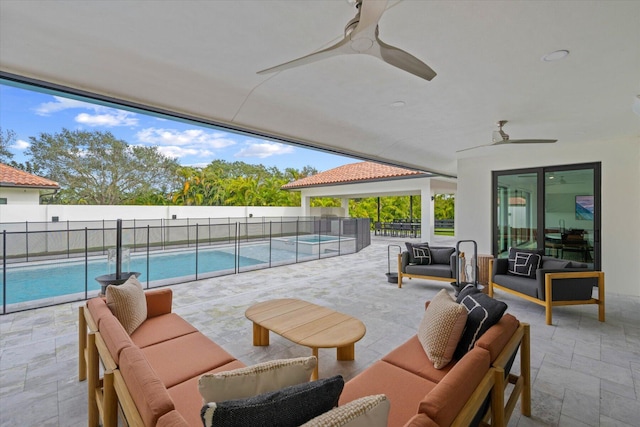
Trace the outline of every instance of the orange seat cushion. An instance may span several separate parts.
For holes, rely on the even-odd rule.
[[[118,365],[120,354],[123,349],[134,345],[130,337],[127,333],[124,328],[115,316],[103,317],[100,323],[100,327],[99,332],[104,341],[107,348],[117,366]]]
[[[193,426],[202,424],[200,412],[204,402],[198,388],[198,380],[200,376],[198,375],[186,381],[171,387],[168,391],[174,403],[176,409],[189,424]],[[246,367],[243,363],[237,360],[235,360],[206,373],[213,373],[231,370]]]
[[[153,370],[140,350],[136,347],[128,347],[122,350],[120,357],[120,364],[119,368],[127,387],[145,425],[148,426],[155,426],[159,418],[163,415],[175,409],[171,398],[167,390]]]
[[[170,313],[148,319],[131,334],[131,338],[138,347],[142,348],[176,338],[190,333],[197,332],[197,329],[190,324],[178,315],[174,313]]]
[[[447,426],[451,424],[489,370],[490,366],[490,355],[488,351],[475,346],[471,351],[467,353],[433,389],[420,401],[419,412],[426,414],[439,425]]]
[[[200,332],[194,332],[174,339],[146,347],[141,349],[149,362],[158,375],[164,385],[168,388],[233,361],[235,358]]]
[[[427,356],[416,334],[403,344],[393,350],[381,359],[382,360],[420,376],[433,382],[439,382],[449,371],[456,361],[452,361],[446,366],[440,369],[435,369],[432,363]]]
[[[378,361],[361,373],[346,383],[339,401],[339,406],[361,397],[378,394],[385,394],[389,400],[390,404],[388,427],[404,426],[418,411],[418,406],[423,397],[435,387],[435,383],[384,361]]]
[[[493,363],[504,348],[506,344],[511,338],[519,326],[519,322],[515,317],[510,314],[504,314],[500,320],[500,321],[487,330],[478,340],[475,345],[490,351],[491,362]]]

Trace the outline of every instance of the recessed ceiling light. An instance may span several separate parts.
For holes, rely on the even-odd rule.
[[[559,60],[563,59],[568,56],[570,52],[567,50],[556,50],[558,51],[551,52],[545,55],[540,59],[545,62],[550,62]]]
[[[391,103],[389,106],[392,108],[401,108],[405,106],[407,104],[403,101],[398,101]]]

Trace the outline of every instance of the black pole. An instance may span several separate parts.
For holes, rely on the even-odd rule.
[[[84,231],[85,243],[85,294],[85,298],[83,299],[87,300],[88,298],[88,229],[86,226]]]
[[[122,237],[122,220],[117,218],[117,228],[116,233],[117,231],[116,242],[116,280],[121,280],[121,259]]]
[[[2,234],[3,236],[3,290],[2,288],[3,296],[3,314],[6,314],[6,259],[7,255],[6,250],[7,250],[6,243],[6,230],[3,230]]]

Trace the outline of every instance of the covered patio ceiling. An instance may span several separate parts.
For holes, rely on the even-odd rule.
[[[457,151],[489,143],[498,120],[509,120],[505,130],[513,138],[552,138],[579,151],[581,143],[611,141],[640,135],[640,121],[630,108],[640,89],[640,1],[557,1],[553,2],[455,1],[390,1],[379,22],[380,39],[425,61],[438,75],[429,82],[367,55],[343,55],[277,73],[260,75],[256,72],[331,45],[342,38],[345,24],[355,16],[354,0],[328,1],[67,1],[0,1],[0,71],[5,78],[31,79],[229,127],[237,127],[256,134],[372,160],[455,177],[460,156],[490,155],[502,149],[517,158],[519,147],[506,145]],[[544,55],[562,49],[570,51],[565,59],[550,62],[541,60]]]

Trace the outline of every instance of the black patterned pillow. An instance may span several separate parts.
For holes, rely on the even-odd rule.
[[[513,270],[507,271],[514,275],[527,276],[525,277],[536,278],[536,270],[539,268],[541,259],[540,255],[534,254],[517,252],[515,255]]]
[[[459,342],[454,353],[454,359],[458,360],[471,350],[476,341],[492,326],[500,320],[507,308],[507,304],[503,302],[490,297],[480,291],[473,285],[467,285],[459,294],[456,301],[464,306],[468,312],[466,325]]]
[[[413,248],[416,247],[429,247],[429,243],[428,242],[416,243],[405,242],[405,243],[409,257],[409,263],[413,264],[417,263],[414,257],[414,253]]]
[[[339,375],[333,377],[287,387],[248,398],[206,403],[201,410],[201,417],[205,427],[275,426],[288,427],[296,427],[330,410],[336,406],[344,385],[343,377]]]
[[[431,254],[430,249],[428,245],[424,246],[413,246],[413,256],[416,264],[423,265],[427,265],[431,264]]]
[[[508,274],[524,276],[532,278],[536,278],[536,270],[540,267],[542,259],[540,251],[534,250],[525,250],[514,248],[509,248],[508,267]]]

